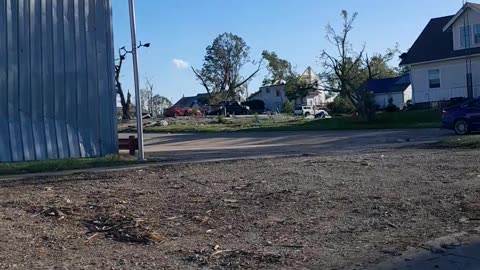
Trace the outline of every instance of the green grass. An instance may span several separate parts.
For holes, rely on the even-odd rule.
[[[375,120],[371,122],[366,122],[358,118],[346,117],[312,121],[299,126],[306,130],[346,130],[379,129],[392,129],[415,128],[435,128],[440,127],[440,110],[428,110],[426,111],[414,111],[400,112],[384,113],[378,114]]]
[[[100,167],[108,167],[132,164],[136,163],[135,160],[119,156],[120,155],[112,155],[106,157],[98,158],[76,159],[55,160],[12,163],[0,163],[0,175],[12,175],[30,173],[50,172],[70,170],[91,168]]]
[[[456,148],[475,149],[480,148],[480,135],[471,135],[469,136],[463,136],[451,137],[449,138],[436,143],[436,146],[448,148]]]
[[[181,125],[172,125],[165,127],[149,127],[144,129],[145,132],[158,133],[166,132],[173,133],[206,133],[227,132],[250,131],[305,131],[328,130],[352,130],[375,129],[393,129],[416,128],[435,128],[440,127],[440,110],[427,110],[425,111],[415,111],[384,113],[378,114],[376,120],[372,122],[366,122],[358,118],[346,117],[336,117],[331,119],[313,120],[304,120],[274,121],[270,119],[261,120],[259,124],[253,120],[249,122],[237,123],[230,121],[223,123],[213,123],[202,125],[183,124]]]

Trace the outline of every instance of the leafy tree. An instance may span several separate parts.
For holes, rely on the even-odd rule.
[[[163,115],[163,111],[173,105],[171,101],[167,98],[159,95],[158,94],[153,96],[152,105],[153,103],[153,112],[154,116],[156,116]]]
[[[397,76],[402,76],[407,74],[411,71],[411,67],[409,66],[404,66],[396,68],[395,69],[395,70],[397,74]]]
[[[287,81],[285,88],[285,95],[289,100],[293,100],[302,99],[308,95],[312,90],[313,88],[303,77],[299,76],[294,76]]]
[[[258,63],[250,60],[249,53],[250,48],[242,38],[231,33],[225,33],[216,37],[211,45],[207,47],[203,65],[201,69],[191,68],[197,78],[205,88],[210,97],[216,97],[216,99],[221,101],[226,100],[237,100],[246,93],[246,83],[252,79],[260,70],[263,58]],[[244,77],[241,73],[242,69],[247,63],[258,64],[257,68],[251,75]]]
[[[295,75],[292,69],[292,65],[287,60],[281,59],[278,56],[275,52],[270,52],[266,50],[262,54],[263,59],[264,59],[268,62],[267,66],[268,74],[263,81],[263,86],[273,85],[281,82],[282,81],[286,81],[290,79]]]
[[[330,112],[334,114],[349,114],[355,111],[355,107],[351,104],[349,100],[339,95],[331,103],[327,104],[327,107]]]
[[[282,113],[291,114],[293,113],[294,109],[293,103],[290,101],[288,100],[284,102],[282,109]]]
[[[376,112],[376,107],[373,94],[366,89],[366,81],[370,79],[390,77],[396,75],[395,70],[389,67],[388,63],[394,56],[398,49],[390,49],[384,54],[377,53],[370,57],[365,53],[365,44],[360,51],[355,51],[349,39],[349,35],[353,29],[353,25],[359,13],[349,16],[348,12],[344,10],[341,13],[342,23],[342,27],[340,31],[335,30],[329,23],[326,28],[327,34],[326,39],[336,48],[335,53],[330,53],[325,50],[322,51],[320,58],[322,64],[325,69],[324,76],[327,84],[331,91],[339,92],[341,96],[347,99],[355,108],[359,113],[361,117],[367,120],[373,120]]]
[[[151,91],[146,88],[142,88],[144,89],[140,89],[140,93],[141,101],[142,111],[146,111],[151,113],[152,106],[151,105],[152,98]]]

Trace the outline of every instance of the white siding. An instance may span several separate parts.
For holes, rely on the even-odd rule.
[[[413,90],[413,102],[418,103],[435,101],[448,100],[453,97],[467,97],[466,69],[465,60],[461,59],[425,64],[413,65],[411,71],[411,79]],[[480,96],[480,57],[472,57],[472,73],[473,93],[475,97]],[[440,75],[441,87],[430,89],[429,84],[429,76],[428,72],[433,69],[440,69]]]
[[[412,87],[411,85],[404,91],[403,96],[404,94],[404,103],[405,103],[410,100],[412,100]]]
[[[454,37],[453,38],[454,45],[454,50],[457,50],[466,49],[461,46],[461,37],[460,39],[461,28],[465,25],[466,21],[470,25],[472,25],[471,30],[471,40],[470,45],[471,43],[471,48],[476,47],[480,47],[480,44],[474,44],[473,35],[473,25],[476,24],[480,24],[480,15],[479,13],[469,9],[468,11],[464,13],[461,17],[459,17],[452,27]],[[463,20],[467,18],[468,15],[468,19],[467,21]]]
[[[285,95],[285,85],[276,85],[272,86],[261,87],[258,96],[254,99],[258,99],[264,101],[266,110],[274,111],[278,110],[281,111],[283,104],[287,99]],[[279,95],[276,95],[278,91]]]
[[[260,88],[260,92],[256,95],[254,99],[260,100],[264,101],[266,110],[275,111],[281,111],[284,103],[288,99],[285,95],[285,85],[275,85],[273,86],[266,86]],[[306,97],[301,100],[299,99],[293,101],[294,105],[311,105],[309,106],[318,105],[322,105],[326,103],[325,92],[319,90],[312,93]],[[276,94],[278,90],[279,95]]]

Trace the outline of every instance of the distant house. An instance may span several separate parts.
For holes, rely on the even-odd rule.
[[[306,97],[302,99],[292,100],[294,103],[294,105],[305,105],[312,106],[323,107],[332,99],[327,96],[330,94],[321,87],[321,82],[319,76],[315,73],[311,67],[308,67],[302,75],[301,74],[302,78],[306,80],[308,84],[312,86],[312,91]],[[284,102],[288,100],[285,94],[286,85],[284,81],[274,85],[260,87],[259,91],[251,95],[248,99],[251,100],[262,100],[265,104],[265,109],[271,111],[281,111],[283,106]]]
[[[381,108],[386,108],[389,104],[389,100],[392,99],[392,104],[399,108],[404,107],[408,101],[412,99],[412,89],[410,81],[410,76],[408,74],[400,77],[381,79],[374,79],[367,81],[366,86],[368,91],[373,92],[376,104]]]
[[[208,99],[209,94],[197,94],[199,95],[188,97],[183,97],[172,106],[172,107],[181,108],[190,108],[196,106],[202,107],[206,105],[205,102],[206,99]]]
[[[400,65],[411,67],[411,78],[414,103],[429,103],[459,97],[480,97],[480,4],[471,3],[467,2],[455,15],[431,19],[409,51],[401,56],[402,60]]]

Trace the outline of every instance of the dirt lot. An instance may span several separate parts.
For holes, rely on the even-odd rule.
[[[0,268],[35,269],[41,268],[66,269],[362,269],[401,253],[409,246],[417,246],[431,239],[458,231],[469,230],[480,225],[471,220],[480,218],[480,168],[478,164],[479,151],[461,151],[404,149],[393,152],[379,151],[366,154],[333,155],[328,157],[312,156],[272,160],[257,160],[163,167],[125,172],[86,174],[54,179],[34,179],[21,183],[4,183],[0,189]]]

